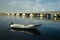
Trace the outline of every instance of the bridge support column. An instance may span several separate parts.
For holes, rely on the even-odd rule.
[[[19,16],[19,13],[17,13],[16,16]]]
[[[22,16],[25,16],[25,13],[23,13]]]
[[[57,17],[57,14],[55,14],[54,17]]]
[[[26,16],[24,12],[23,14],[21,15],[25,17]]]
[[[41,17],[45,16],[41,13],[40,16]]]
[[[12,17],[14,14],[15,13],[12,13]]]
[[[10,13],[6,14],[9,16],[10,16]]]
[[[31,13],[30,16],[31,17],[34,15]]]

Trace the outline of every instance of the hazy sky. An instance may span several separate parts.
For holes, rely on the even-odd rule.
[[[60,11],[60,0],[0,0],[0,11],[3,11],[6,12],[4,11],[9,12],[34,12],[47,11]]]

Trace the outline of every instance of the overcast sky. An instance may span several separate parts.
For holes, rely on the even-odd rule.
[[[0,11],[9,12],[34,12],[47,11],[60,11],[60,0],[0,0]]]

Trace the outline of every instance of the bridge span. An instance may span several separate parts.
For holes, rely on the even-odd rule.
[[[51,17],[51,16],[55,17],[59,17],[60,16],[60,12],[42,12],[38,13],[7,13],[7,15],[14,16],[27,16],[32,17],[36,16],[43,17]]]

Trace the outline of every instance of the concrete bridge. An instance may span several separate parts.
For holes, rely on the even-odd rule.
[[[7,13],[7,15],[14,16],[27,16],[32,17],[36,16],[43,17],[59,17],[60,16],[60,12],[41,12],[39,13]]]

